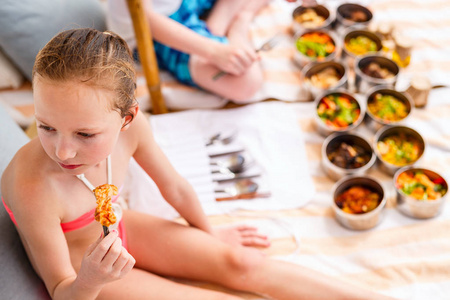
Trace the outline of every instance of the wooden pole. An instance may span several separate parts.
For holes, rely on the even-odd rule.
[[[142,0],[127,0],[129,10],[132,20],[138,48],[141,64],[143,69],[151,99],[152,107],[152,112],[155,114],[167,113],[167,109],[162,95],[157,61],[156,59],[150,27],[147,20]]]

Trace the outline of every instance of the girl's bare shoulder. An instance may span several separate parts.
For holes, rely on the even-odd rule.
[[[44,151],[38,139],[35,138],[23,146],[15,155],[3,173],[1,184],[2,196],[7,204],[12,201],[16,201],[16,199],[23,199],[28,202],[27,200],[46,192],[48,183],[48,173],[51,168],[51,161]]]
[[[134,152],[142,142],[146,142],[149,140],[153,139],[152,132],[150,126],[149,118],[143,113],[139,111],[127,129],[125,130],[123,135],[132,152]]]

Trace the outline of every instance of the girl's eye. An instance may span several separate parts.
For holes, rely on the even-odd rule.
[[[95,134],[91,134],[80,132],[79,131],[78,135],[84,138],[90,138],[95,136]]]
[[[52,131],[55,130],[51,127],[44,125],[39,125],[39,128],[44,130],[47,131]]]

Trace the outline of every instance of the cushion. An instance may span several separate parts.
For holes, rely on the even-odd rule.
[[[50,299],[43,283],[36,274],[31,265],[24,250],[16,229],[1,203],[0,208],[0,258],[1,274],[0,272],[1,299]],[[7,165],[18,149],[28,141],[28,137],[5,111],[4,107],[0,104],[0,174],[2,174]]]
[[[13,88],[17,88],[21,86],[23,82],[23,76],[17,68],[10,61],[3,53],[1,49],[0,50],[0,89]]]
[[[92,27],[102,31],[106,30],[105,19],[105,12],[99,0],[78,0],[74,1],[60,0],[2,0],[0,7],[0,46],[6,54],[28,79],[30,79],[35,58],[39,50],[55,35],[61,31],[73,28]]]

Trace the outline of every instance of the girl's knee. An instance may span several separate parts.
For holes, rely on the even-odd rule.
[[[238,247],[230,250],[227,257],[227,267],[226,280],[231,287],[237,289],[245,290],[248,286],[252,280],[253,274],[257,274],[259,268],[263,263],[265,259],[265,255],[260,251],[256,249],[247,247]]]
[[[252,98],[261,88],[263,83],[263,79],[260,68],[257,72],[250,72],[242,78],[240,78],[240,82],[238,86],[230,90],[232,94],[229,98],[234,102],[240,104],[244,104],[252,102]]]

